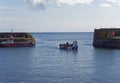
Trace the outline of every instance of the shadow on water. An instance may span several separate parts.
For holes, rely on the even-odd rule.
[[[117,70],[120,69],[119,63],[118,63],[120,59],[119,53],[120,53],[118,49],[114,49],[102,48],[93,48],[93,59],[92,63],[94,72],[93,73],[91,77],[90,76],[92,82],[94,79],[94,82],[109,83],[115,83],[119,81],[120,71]]]
[[[93,47],[94,56],[95,55],[102,56],[106,56],[110,57],[111,56],[115,57],[117,52],[119,52],[119,49],[106,48],[99,48]],[[117,53],[117,55],[118,55],[118,54]]]

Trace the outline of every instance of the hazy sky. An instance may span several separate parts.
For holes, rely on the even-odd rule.
[[[0,0],[0,32],[5,31],[10,31],[12,28],[14,32],[15,31],[22,31],[33,32],[37,31],[38,32],[84,32],[93,31],[95,27],[96,28],[100,28],[111,27],[115,28],[116,27],[120,27],[120,0]]]

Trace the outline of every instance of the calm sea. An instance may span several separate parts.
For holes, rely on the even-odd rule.
[[[93,33],[32,33],[32,34],[36,40],[36,46],[34,47],[10,48],[0,48],[0,83],[120,83],[120,50],[118,49],[106,49],[94,48],[92,45],[93,37]],[[60,43],[64,43],[68,41],[69,43],[73,41],[73,40],[77,40],[79,48],[77,52],[72,51],[60,50],[59,51],[59,47],[58,47]]]

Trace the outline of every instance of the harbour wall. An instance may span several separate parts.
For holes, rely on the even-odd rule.
[[[94,47],[107,48],[120,48],[120,29],[118,28],[102,28],[100,29],[95,29],[94,31],[93,44]]]

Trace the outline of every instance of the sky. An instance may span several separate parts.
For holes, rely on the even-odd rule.
[[[16,32],[93,32],[95,28],[119,28],[120,26],[120,0],[0,0],[0,32],[7,32],[11,31],[11,29]]]

